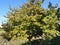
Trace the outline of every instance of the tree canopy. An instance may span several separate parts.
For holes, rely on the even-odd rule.
[[[52,39],[52,38],[60,35],[60,33],[57,28],[58,26],[58,19],[56,13],[57,12],[56,7],[51,5],[51,4],[50,2],[47,10],[45,10],[45,9],[41,7],[41,5],[44,1],[45,0],[40,1],[42,0],[29,0],[28,3],[27,3],[23,5],[21,5],[23,6],[18,9],[16,8],[10,8],[10,12],[8,12],[7,17],[6,15],[7,21],[5,24],[2,24],[3,28],[6,32],[5,37],[6,38],[9,40],[13,40],[17,38],[24,39],[26,40],[27,39],[31,40],[34,36],[35,38],[38,37],[43,37],[43,35],[45,39]]]

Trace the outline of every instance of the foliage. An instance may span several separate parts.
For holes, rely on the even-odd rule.
[[[17,38],[24,39],[24,40],[29,39],[30,42],[33,36],[34,37],[36,38],[37,37],[42,37],[42,35],[45,39],[52,39],[53,37],[60,36],[60,33],[57,28],[58,24],[58,19],[57,18],[56,11],[55,7],[51,5],[51,2],[48,9],[46,10],[44,10],[41,6],[41,5],[43,1],[37,0],[38,1],[34,0],[33,1],[31,0],[26,4],[21,6],[23,7],[19,8],[21,9],[14,8],[10,8],[10,12],[7,14],[6,19],[7,17],[7,22],[4,24],[2,24],[3,27],[6,32],[5,37],[6,38],[9,40],[13,40]],[[44,35],[43,36],[43,34],[44,34]],[[48,38],[46,38],[46,37],[47,37]]]

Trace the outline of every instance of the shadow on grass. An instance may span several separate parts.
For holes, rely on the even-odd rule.
[[[51,40],[51,45],[60,45],[60,36],[58,36],[54,38]]]
[[[35,40],[31,42],[31,45],[60,45],[60,36],[56,36],[58,37],[55,37],[51,40],[41,40],[39,39],[40,40]],[[27,43],[21,44],[24,45],[30,45],[29,42],[25,42]]]
[[[31,41],[31,45],[40,45],[40,43],[41,39],[37,39],[39,40],[35,40]],[[25,42],[27,43],[21,44],[24,45],[30,45],[29,42]]]

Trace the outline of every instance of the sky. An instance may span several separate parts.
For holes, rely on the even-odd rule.
[[[9,10],[9,4],[12,8],[21,6],[25,3],[27,3],[27,0],[0,0],[0,28],[3,21],[4,23],[6,20],[7,19],[3,16],[6,16]],[[49,1],[54,5],[57,3],[58,3],[58,7],[60,7],[59,2],[60,4],[60,0],[45,0],[43,4],[42,3],[42,7],[46,9]]]

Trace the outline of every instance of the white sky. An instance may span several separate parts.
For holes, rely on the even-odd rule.
[[[0,22],[0,27],[2,27],[1,24]]]

